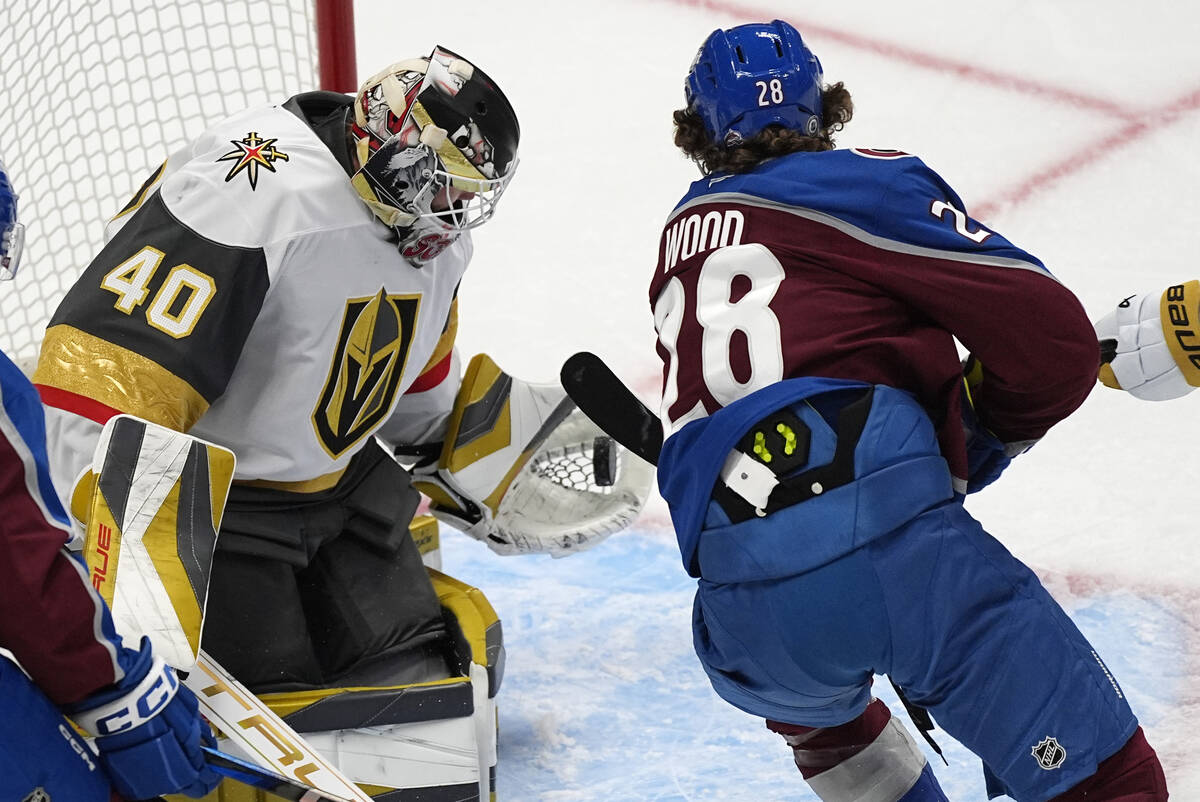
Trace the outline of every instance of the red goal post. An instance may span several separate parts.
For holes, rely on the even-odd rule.
[[[22,268],[14,281],[0,284],[0,349],[27,365],[35,358],[46,325],[61,297],[102,245],[104,223],[124,205],[153,169],[210,122],[257,103],[284,99],[294,93],[319,88],[352,93],[357,86],[352,0],[16,0],[0,6],[0,155],[19,198],[18,213],[27,230]]]

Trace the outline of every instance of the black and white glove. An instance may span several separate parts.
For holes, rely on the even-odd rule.
[[[1115,309],[1094,324],[1101,349],[1100,382],[1109,387],[1125,390],[1137,398],[1155,401],[1168,400],[1188,394],[1200,384],[1200,280],[1170,286],[1163,292],[1129,296],[1120,302]]]

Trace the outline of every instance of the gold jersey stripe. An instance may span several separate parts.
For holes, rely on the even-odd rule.
[[[47,330],[33,379],[34,383],[53,387],[88,398],[113,409],[183,432],[191,428],[210,405],[190,384],[156,362],[132,351],[68,325],[59,324]]]
[[[237,480],[233,483],[239,486],[273,489],[297,493],[311,493],[323,491],[335,486],[345,472],[345,467],[334,472],[306,480],[287,481],[259,479],[251,480]]]

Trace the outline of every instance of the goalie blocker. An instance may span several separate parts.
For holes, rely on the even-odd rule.
[[[547,553],[559,558],[588,548],[632,523],[647,499],[653,478],[653,467],[614,442],[573,404],[559,383],[533,384],[513,378],[482,353],[471,359],[455,402],[440,455],[413,468],[414,485],[431,499],[430,512],[438,519],[485,543],[498,554]]]

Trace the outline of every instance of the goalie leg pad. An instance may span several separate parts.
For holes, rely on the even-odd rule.
[[[419,648],[389,655],[342,678],[335,687],[264,694],[263,700],[314,747],[334,761],[370,795],[385,799],[414,796],[466,800],[493,798],[496,760],[496,705],[492,697],[498,685],[504,657],[498,618],[482,591],[431,569],[429,575],[450,626],[449,640],[428,653]],[[258,798],[227,782],[213,802],[262,802]],[[428,659],[435,653],[439,662]]]

